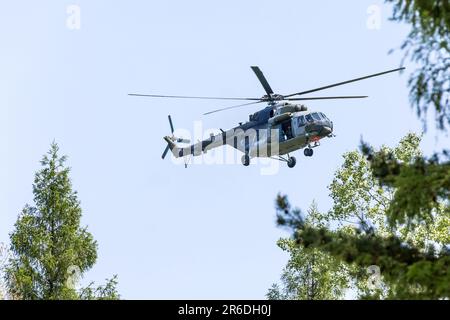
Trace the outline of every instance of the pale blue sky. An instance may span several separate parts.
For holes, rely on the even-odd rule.
[[[247,119],[258,107],[250,107],[203,117],[203,113],[229,104],[217,101],[153,100],[126,96],[130,92],[197,95],[262,96],[263,91],[249,65],[259,65],[276,92],[290,93],[397,67],[401,59],[401,53],[387,54],[388,50],[399,46],[409,29],[388,21],[389,7],[376,0],[328,1],[83,1],[15,1],[4,2],[0,15],[0,139],[2,154],[0,158],[0,242],[6,242],[21,208],[32,201],[31,185],[40,160],[54,138],[60,144],[62,152],[68,155],[73,185],[79,194],[83,210],[83,221],[99,243],[98,262],[83,281],[102,281],[113,274],[119,274],[119,290],[124,298],[243,298],[254,299],[263,298],[271,284],[277,280],[288,257],[276,246],[276,239],[287,234],[275,227],[274,198],[278,192],[287,193],[294,204],[306,208],[315,198],[321,210],[328,210],[331,204],[327,188],[344,152],[357,148],[361,136],[374,145],[393,145],[408,131],[421,132],[421,124],[408,104],[407,75],[393,74],[329,90],[324,95],[370,95],[366,100],[309,102],[308,107],[322,111],[334,121],[336,139],[326,139],[311,159],[297,151],[297,166],[292,170],[283,165],[278,175],[261,176],[259,167],[195,165],[187,169],[159,158],[165,145],[161,137],[169,133],[167,114],[171,113],[176,127],[191,129],[195,120],[202,120],[206,128],[229,128]],[[77,31],[66,29],[66,6],[77,3],[81,9],[81,29]],[[372,4],[382,5],[381,30],[371,30],[366,27],[367,9]],[[436,140],[432,129],[421,145],[428,154],[450,143],[448,138]]]

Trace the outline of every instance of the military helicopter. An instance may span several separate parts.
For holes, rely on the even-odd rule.
[[[324,113],[317,111],[311,111],[304,105],[291,102],[296,101],[329,100],[338,99],[352,99],[367,98],[367,96],[336,96],[298,97],[311,93],[350,83],[399,71],[406,68],[398,68],[308,90],[285,95],[274,93],[267,80],[258,66],[250,66],[266,93],[260,98],[209,97],[201,96],[185,96],[130,93],[129,96],[136,96],[158,98],[195,99],[222,100],[237,100],[252,101],[246,103],[210,111],[203,115],[245,106],[263,103],[267,103],[266,107],[250,115],[248,121],[226,131],[220,129],[221,133],[215,135],[211,134],[209,138],[187,146],[181,146],[180,144],[190,144],[189,140],[174,136],[174,127],[170,114],[168,118],[172,135],[163,137],[167,144],[162,156],[163,160],[170,149],[176,158],[184,157],[186,168],[187,164],[186,157],[199,156],[211,149],[225,145],[229,145],[244,153],[241,160],[244,166],[249,166],[252,157],[267,157],[286,162],[289,168],[293,168],[296,164],[296,158],[289,154],[304,147],[304,155],[310,158],[313,154],[313,148],[320,146],[320,140],[326,137],[333,138],[333,123]]]

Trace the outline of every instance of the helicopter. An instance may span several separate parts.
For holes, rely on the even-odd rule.
[[[130,93],[131,96],[158,98],[193,99],[224,100],[232,100],[251,101],[245,103],[214,110],[204,113],[204,115],[246,106],[267,103],[266,107],[250,115],[248,121],[226,131],[221,129],[219,134],[211,134],[209,138],[186,146],[190,140],[174,136],[174,128],[171,116],[168,116],[169,123],[172,135],[163,137],[167,144],[162,156],[163,160],[170,149],[175,158],[184,157],[185,161],[185,167],[187,167],[186,157],[199,156],[214,148],[229,145],[243,153],[241,161],[244,166],[249,166],[252,158],[261,157],[267,157],[286,162],[289,168],[293,168],[296,164],[296,158],[289,154],[302,148],[306,157],[313,157],[313,149],[320,146],[320,140],[326,137],[330,138],[334,137],[333,130],[333,123],[323,112],[310,110],[304,104],[297,104],[296,101],[330,100],[341,99],[358,99],[365,98],[369,96],[332,96],[300,97],[307,94],[390,73],[401,71],[404,67],[389,70],[353,79],[316,88],[285,95],[274,93],[266,78],[258,66],[250,66],[261,84],[266,94],[259,98],[210,97],[206,96],[185,96]]]

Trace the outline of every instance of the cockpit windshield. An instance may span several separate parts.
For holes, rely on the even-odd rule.
[[[321,112],[314,112],[304,115],[298,117],[298,126],[300,127],[306,125],[307,123],[311,123],[317,121],[329,121],[329,119]]]

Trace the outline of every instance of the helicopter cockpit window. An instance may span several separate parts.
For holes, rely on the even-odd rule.
[[[321,113],[320,114],[323,118],[325,120],[329,120],[326,116],[325,114]]]
[[[306,123],[305,117],[304,116],[300,116],[298,119],[298,126],[300,127],[305,125]]]
[[[310,115],[312,114],[308,114],[306,115],[305,116],[305,117],[308,122],[313,122],[314,121],[312,116]]]
[[[321,119],[321,117],[316,113],[312,113],[312,116],[315,120],[320,121]]]

